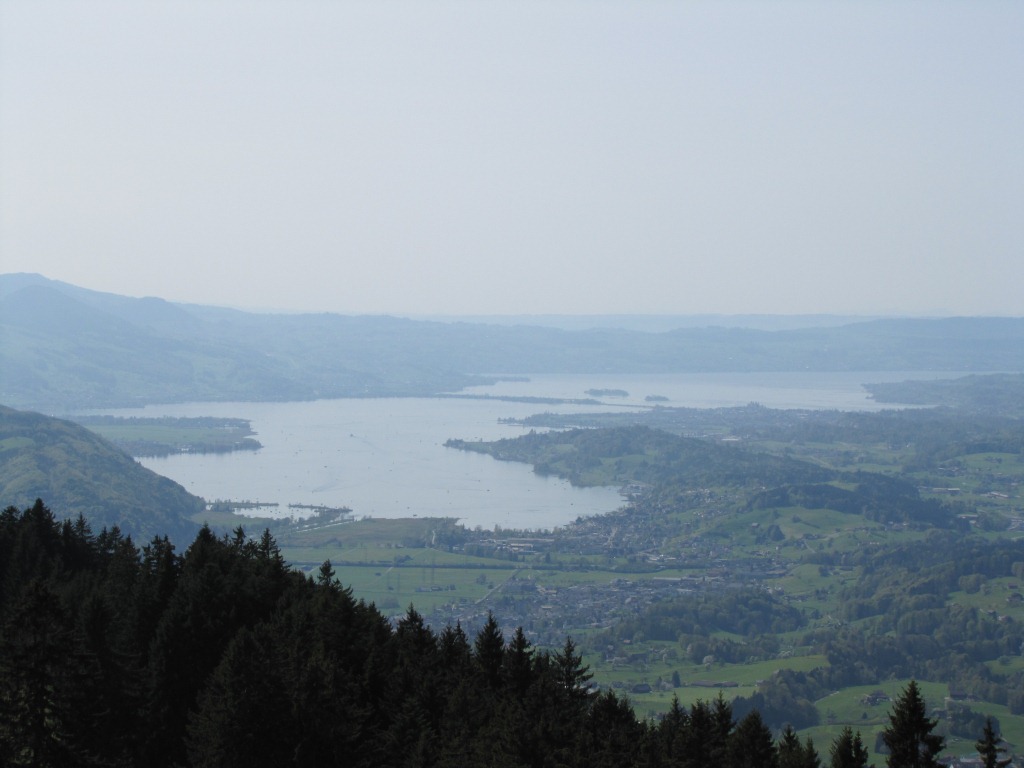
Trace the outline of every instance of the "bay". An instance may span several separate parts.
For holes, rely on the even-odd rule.
[[[614,375],[543,375],[468,389],[465,394],[516,397],[588,398],[587,389],[624,390],[627,396],[601,397],[603,405],[541,405],[492,399],[432,398],[373,398],[274,403],[253,402],[158,405],[106,412],[124,416],[217,416],[249,419],[263,447],[260,451],[223,454],[186,454],[141,460],[142,464],[209,501],[224,499],[276,504],[286,511],[288,504],[351,508],[355,517],[454,517],[467,527],[533,529],[552,529],[581,517],[614,510],[623,503],[617,488],[574,488],[565,481],[533,474],[531,467],[443,447],[446,439],[491,440],[522,434],[522,428],[500,423],[502,418],[521,418],[543,410],[563,413],[634,409],[648,405],[647,395],[666,397],[665,405],[707,408],[745,405],[754,402],[774,408],[824,408],[846,410],[876,410],[882,406],[870,400],[860,383],[943,377],[940,373],[827,373]]]

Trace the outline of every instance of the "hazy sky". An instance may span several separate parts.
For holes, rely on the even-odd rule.
[[[725,313],[1024,314],[1024,2],[601,2],[515,2],[153,1],[0,0],[0,272],[30,271],[98,290],[231,306],[353,313]]]

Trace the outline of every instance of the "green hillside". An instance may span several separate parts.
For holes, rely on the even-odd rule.
[[[35,275],[0,275],[0,401],[15,407],[68,414],[84,409],[185,401],[268,400],[278,401],[361,396],[420,396],[453,391],[485,381],[481,374],[498,371],[521,373],[651,373],[733,371],[947,371],[958,373],[1024,369],[1024,318],[953,318],[929,320],[882,320],[769,331],[740,327],[683,327],[661,332],[600,328],[569,330],[538,325],[424,321],[393,317],[326,314],[258,314],[220,308],[172,304],[157,298],[138,299],[91,291]]]
[[[39,497],[50,501],[67,517],[85,516],[95,528],[119,526],[122,531],[144,542],[153,536],[166,534],[175,538],[193,536],[197,526],[187,519],[203,508],[204,501],[189,493],[178,484],[143,467],[129,456],[92,432],[74,423],[0,406],[0,507],[26,508]]]

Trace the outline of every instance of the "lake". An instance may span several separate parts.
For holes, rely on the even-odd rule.
[[[490,400],[434,398],[375,398],[276,403],[193,403],[107,411],[116,415],[233,417],[249,419],[263,447],[260,451],[141,459],[142,464],[210,501],[221,499],[258,501],[267,504],[297,504],[352,508],[355,517],[456,517],[466,526],[548,529],[571,522],[578,517],[611,511],[623,503],[617,488],[574,488],[563,480],[535,475],[531,467],[443,447],[448,438],[491,440],[521,434],[522,428],[499,423],[499,418],[522,418],[541,411],[583,412],[642,407],[648,394],[669,398],[665,405],[707,408],[759,403],[768,407],[855,410],[876,410],[881,407],[868,398],[860,383],[948,377],[949,373],[866,373],[670,374],[628,376],[610,375],[544,375],[466,390],[471,394],[587,398],[586,389],[623,389],[629,396],[601,398],[605,406],[540,405]]]

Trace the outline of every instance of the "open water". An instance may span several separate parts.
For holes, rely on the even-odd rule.
[[[466,390],[474,394],[587,398],[586,389],[618,389],[630,393],[624,397],[602,397],[605,406],[536,405],[502,401],[435,398],[384,398],[275,403],[194,403],[109,411],[118,415],[173,416],[223,416],[249,419],[264,449],[226,454],[188,454],[141,460],[142,464],[208,500],[246,500],[278,505],[286,513],[288,503],[352,508],[355,517],[453,516],[469,527],[533,529],[550,529],[586,515],[611,511],[623,503],[616,488],[573,488],[566,481],[534,475],[531,467],[443,447],[448,438],[492,440],[522,434],[522,428],[498,423],[504,417],[520,418],[539,412],[581,412],[642,407],[648,394],[669,398],[663,405],[709,408],[759,403],[768,407],[855,410],[876,410],[881,407],[868,398],[860,383],[946,377],[946,373],[826,373],[615,375],[545,375]]]

